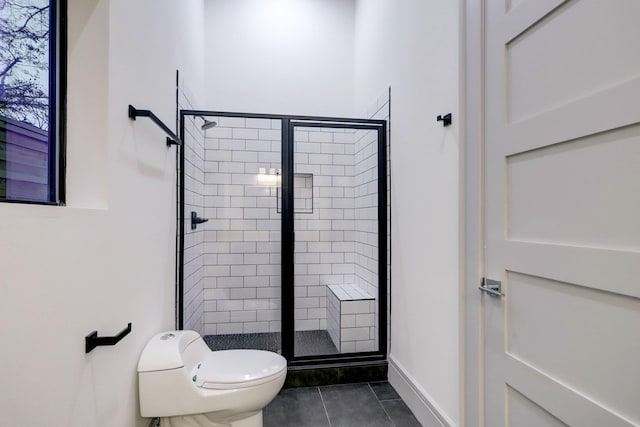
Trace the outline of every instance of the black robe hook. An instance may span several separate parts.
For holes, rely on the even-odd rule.
[[[438,115],[436,120],[438,121],[442,121],[443,122],[443,126],[446,127],[452,124],[452,114],[450,113],[447,114],[443,116],[442,115]]]

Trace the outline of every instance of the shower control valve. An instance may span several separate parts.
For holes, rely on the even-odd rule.
[[[191,213],[191,229],[194,230],[196,229],[198,224],[200,224],[204,223],[208,221],[208,219],[202,218],[197,216],[197,212],[193,211]]]

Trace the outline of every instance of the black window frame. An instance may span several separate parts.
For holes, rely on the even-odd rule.
[[[0,197],[0,203],[64,206],[66,202],[66,135],[67,71],[67,9],[68,5],[67,0],[49,0],[50,6],[49,71],[49,149],[48,156],[49,178],[48,201],[9,199],[5,197]]]

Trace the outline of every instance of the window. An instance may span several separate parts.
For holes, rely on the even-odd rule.
[[[62,83],[64,76],[64,61],[61,55],[64,45],[61,21],[61,2],[54,0],[0,0],[0,201],[10,201],[60,204],[64,199],[62,128],[63,100]]]

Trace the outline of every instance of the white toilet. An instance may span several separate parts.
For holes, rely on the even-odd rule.
[[[138,366],[140,407],[142,417],[160,417],[160,426],[165,427],[262,427],[262,410],[278,394],[284,383],[287,371],[286,360],[276,353],[258,350],[233,350],[211,351],[199,334],[193,331],[173,331],[158,334],[151,339],[143,350]]]

